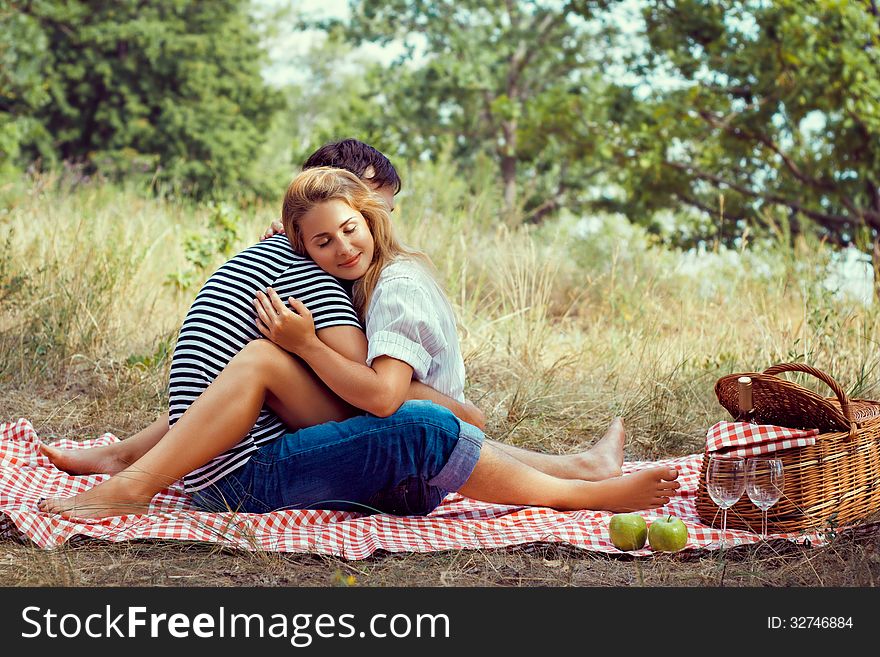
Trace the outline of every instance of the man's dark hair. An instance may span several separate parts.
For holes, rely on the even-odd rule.
[[[323,145],[308,157],[302,168],[304,170],[315,167],[326,166],[345,169],[374,185],[377,189],[388,186],[394,188],[394,194],[398,193],[402,186],[402,182],[396,170],[387,157],[376,149],[356,139],[345,139],[340,141]],[[372,167],[372,175],[364,176]]]

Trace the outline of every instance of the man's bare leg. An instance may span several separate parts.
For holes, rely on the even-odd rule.
[[[624,455],[623,449],[626,436],[625,427],[622,418],[616,416],[601,439],[587,451],[570,455],[554,455],[535,452],[487,439],[488,443],[516,459],[546,474],[563,479],[578,479],[590,481],[598,481],[621,475]]]
[[[536,452],[488,439],[489,443],[520,461],[547,474],[560,478],[596,481],[620,475],[626,434],[622,418],[614,419],[603,437],[588,451],[570,455],[553,455]],[[45,445],[40,446],[41,451],[58,468],[72,475],[103,474],[115,475],[145,455],[168,431],[168,413],[164,413],[146,428],[131,437],[109,445],[84,449],[61,449]],[[284,413],[283,408],[272,408],[280,414]]]
[[[598,481],[586,481],[557,478],[535,469],[489,444],[483,445],[478,463],[470,477],[458,492],[474,499],[494,503],[549,507],[561,510],[604,510],[620,512],[657,508],[666,504],[680,486],[676,479],[678,475],[676,470],[665,467],[650,468],[639,472]]]
[[[161,440],[168,431],[169,414],[165,412],[147,427],[131,437],[109,445],[82,449],[61,449],[45,445],[40,446],[41,452],[58,468],[73,475],[102,474],[116,474],[139,459]]]
[[[90,490],[70,498],[44,500],[39,507],[44,511],[61,514],[66,517],[100,518],[146,512],[155,494],[233,446],[252,428],[264,403],[283,411],[282,420],[293,429],[333,421],[339,421],[351,416],[353,410],[327,389],[306,366],[270,342],[259,340],[251,343],[236,356],[159,442],[136,462]]]

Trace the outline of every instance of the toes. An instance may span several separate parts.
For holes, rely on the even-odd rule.
[[[63,515],[64,511],[66,510],[62,500],[58,499],[49,499],[43,498],[38,503],[38,507],[43,513],[58,514]]]

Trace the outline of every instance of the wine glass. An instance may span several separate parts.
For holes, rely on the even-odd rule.
[[[767,510],[779,501],[783,493],[784,479],[783,462],[780,458],[756,457],[748,459],[746,466],[746,490],[749,498],[762,512],[761,538],[765,541],[767,532]]]
[[[731,507],[741,498],[746,486],[745,469],[745,459],[741,457],[715,455],[710,457],[706,476],[707,480],[707,492],[712,500],[722,511],[722,545],[727,522],[727,510]]]

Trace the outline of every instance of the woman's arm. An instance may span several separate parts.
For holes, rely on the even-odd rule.
[[[333,350],[349,360],[359,363],[365,363],[367,356],[367,342],[363,331],[356,327],[348,325],[340,325],[321,329],[317,331],[318,338]]]
[[[319,341],[314,341],[301,348],[297,353],[329,388],[341,398],[352,405],[380,417],[386,417],[396,412],[407,398],[412,378],[412,367],[405,362],[386,356],[377,357],[373,362],[371,367],[361,363],[355,363],[344,358]]]
[[[450,410],[461,420],[485,430],[485,416],[475,405],[469,402],[460,402],[445,395],[417,380],[411,380],[406,395],[406,399],[431,401]],[[357,363],[364,363],[367,356],[367,344],[363,332],[352,326],[344,325],[322,329],[317,332],[318,337],[334,351]]]
[[[394,413],[406,399],[412,378],[413,368],[405,362],[386,356],[375,358],[371,367],[362,362],[355,362],[336,352],[316,336],[311,314],[304,304],[291,298],[289,302],[293,312],[285,305],[271,287],[266,296],[258,291],[255,306],[258,315],[257,326],[262,334],[284,349],[299,356],[332,391],[348,403],[380,417],[386,417]]]
[[[288,299],[295,313],[285,305],[271,287],[266,295],[257,292],[256,308],[258,317],[257,325],[262,334],[286,350],[301,357],[331,390],[350,404],[375,415],[385,417],[395,412],[406,399],[419,399],[431,401],[449,409],[460,419],[481,429],[485,429],[485,415],[470,402],[459,402],[412,378],[414,369],[409,363],[390,356],[377,356],[370,367],[364,364],[366,357],[366,341],[361,333],[354,349],[350,346],[347,351],[339,346],[345,346],[346,339],[328,340],[329,328],[321,332],[321,341],[315,340],[314,324],[307,308],[298,301]]]

